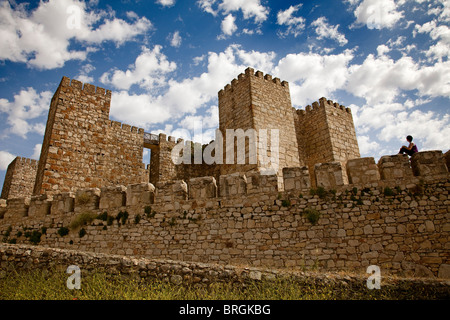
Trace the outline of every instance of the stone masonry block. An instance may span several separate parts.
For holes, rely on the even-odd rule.
[[[53,196],[53,199],[51,209],[51,215],[60,215],[75,211],[74,210],[75,198],[75,194],[72,192],[66,192],[58,194],[57,194]]]
[[[366,157],[362,158],[359,158],[348,160],[347,165],[347,171],[348,175],[349,183],[354,184],[364,184],[379,181],[380,179],[380,174],[378,170],[378,166],[377,166],[373,157]]]
[[[77,212],[85,210],[95,210],[99,209],[99,202],[101,194],[101,190],[98,188],[90,188],[88,189],[82,189],[77,191],[75,197],[75,209],[74,207],[75,212]]]
[[[30,203],[30,198],[14,198],[12,199],[8,199],[7,202],[7,211],[4,215],[4,219],[9,219],[19,217],[24,217],[28,216],[28,211]]]
[[[188,188],[186,182],[182,180],[172,180],[170,181],[161,181],[156,184],[156,192],[155,201],[156,203],[169,202],[177,201],[182,200],[188,200]]]
[[[449,172],[447,167],[445,158],[441,150],[434,150],[432,151],[427,151],[415,153],[411,158],[411,165],[413,172],[415,176],[427,176],[445,174]]]
[[[392,155],[382,156],[378,162],[378,166],[380,174],[381,180],[398,179],[406,179],[413,176],[413,173],[410,164],[408,155],[397,154],[399,155]]]
[[[283,168],[284,191],[288,191],[310,189],[311,185],[310,180],[309,169],[305,166],[303,167],[289,167]]]
[[[278,191],[278,178],[276,174],[268,175],[262,174],[258,171],[246,172],[247,184],[247,194],[266,193],[272,193]]]
[[[105,187],[101,189],[101,195],[99,203],[99,209],[118,208],[126,205],[126,193],[127,189],[125,186],[119,185],[120,186]]]
[[[51,195],[50,197],[44,194],[44,195],[33,196],[31,197],[30,206],[28,212],[28,216],[31,217],[42,217],[50,214],[51,212],[52,199]]]
[[[217,186],[216,181],[214,177],[201,177],[197,178],[193,178],[189,180],[189,199],[198,199],[213,198],[217,197]]]
[[[237,172],[232,174],[226,175],[221,175],[219,179],[220,189],[220,196],[223,197],[232,196],[245,195],[247,192],[247,179],[244,173]]]
[[[342,166],[341,162],[331,162],[327,163],[319,163],[314,166],[314,170],[316,181],[316,187],[322,187],[326,189],[332,189],[338,186],[341,186],[347,183],[345,176],[344,170]]]
[[[147,205],[154,203],[155,192],[155,188],[153,184],[149,183],[142,183],[140,184],[135,184],[127,186],[127,190],[126,199],[128,206]]]

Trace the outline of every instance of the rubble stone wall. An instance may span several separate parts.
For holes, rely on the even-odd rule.
[[[39,246],[140,257],[259,267],[302,268],[335,271],[361,271],[373,264],[380,266],[385,273],[413,276],[434,277],[447,274],[450,263],[450,225],[449,221],[450,181],[447,167],[439,165],[445,158],[438,156],[439,151],[418,153],[413,164],[419,166],[426,175],[410,176],[403,179],[361,180],[361,184],[348,184],[311,189],[305,180],[310,175],[305,168],[284,170],[284,180],[289,190],[279,191],[277,175],[261,175],[257,172],[239,173],[220,176],[220,180],[210,177],[160,182],[155,186],[149,183],[115,187],[87,189],[56,195],[51,198],[39,197],[3,200],[0,204],[0,232],[5,243],[30,243],[38,234]],[[374,169],[363,161],[349,171],[350,181],[356,181],[354,174],[366,176]],[[387,177],[384,166],[379,166],[379,177]]]

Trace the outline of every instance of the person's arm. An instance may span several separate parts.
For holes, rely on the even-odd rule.
[[[408,147],[405,147],[409,150],[411,150],[413,148],[414,144],[414,143],[411,142]]]

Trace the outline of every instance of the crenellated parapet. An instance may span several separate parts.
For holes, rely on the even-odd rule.
[[[78,80],[69,78],[64,76],[60,84],[60,87],[63,87],[75,89],[86,94],[92,95],[96,95],[98,96],[111,98],[111,90],[107,90],[101,87],[95,86],[91,84],[87,83],[84,83]]]
[[[289,83],[286,81],[281,81],[278,77],[273,78],[271,74],[265,74],[261,71],[256,71],[252,68],[248,67],[244,73],[239,74],[237,78],[234,79],[222,89],[218,93],[220,97],[226,94],[226,93],[234,91],[236,88],[244,83],[248,83],[250,79],[262,81],[272,84],[276,86],[280,86],[284,88],[289,88]]]
[[[277,175],[265,175],[257,171],[221,175],[218,184],[214,176],[193,178],[187,181],[179,180],[160,181],[155,186],[150,183],[143,183],[126,186],[119,185],[100,188],[79,189],[74,193],[63,193],[50,196],[44,195],[34,196],[30,198],[18,198],[3,200],[0,207],[0,217],[2,221],[6,221],[17,218],[31,218],[64,215],[70,212],[80,213],[88,211],[99,212],[113,208],[121,208],[152,205],[150,204],[165,205],[202,200],[220,200],[237,199],[245,200],[249,197],[266,195],[271,199],[276,199],[280,191],[284,191],[288,194],[308,193],[311,188],[310,174],[307,167],[283,168],[283,181],[284,189],[279,191]],[[315,165],[315,185],[326,190],[346,189],[350,186],[366,187],[375,185],[384,186],[413,185],[418,183],[418,178],[424,180],[444,178],[448,178],[449,174],[442,151],[425,151],[415,154],[411,159],[411,167],[408,157],[404,155],[382,156],[376,165],[374,158],[368,157],[349,160],[345,171],[340,162],[323,163]]]
[[[316,101],[311,104],[306,106],[305,109],[294,109],[299,116],[306,117],[310,115],[312,113],[318,112],[327,108],[334,111],[339,112],[350,114],[351,114],[351,109],[331,100],[327,100],[325,97],[321,97],[318,102]]]

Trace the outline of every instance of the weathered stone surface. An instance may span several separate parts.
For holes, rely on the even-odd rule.
[[[396,179],[407,179],[412,177],[413,173],[410,164],[408,155],[402,155],[400,154],[398,155],[382,156],[378,162],[378,167],[380,172],[380,176],[382,180]]]
[[[309,190],[311,187],[309,170],[306,166],[304,167],[289,167],[283,168],[284,190],[287,191],[292,191]]]
[[[18,157],[16,157],[8,166],[6,173],[2,191],[1,196],[2,199],[25,197],[26,196],[31,196],[34,186],[38,162],[36,160]]]
[[[346,175],[344,173],[342,165],[340,162],[332,162],[328,163],[319,163],[314,166],[314,170],[316,178],[316,187],[322,187],[326,189],[334,189],[338,186],[341,186],[348,183]]]
[[[177,180],[175,181],[168,181],[158,182],[156,186],[155,202],[158,203],[164,202],[168,203],[179,200],[188,200],[188,187],[186,183],[182,180]]]
[[[118,208],[126,205],[126,196],[127,188],[124,186],[113,186],[101,188],[101,195],[99,203],[99,209]]]
[[[364,158],[352,159],[348,161],[346,165],[347,169],[348,177],[350,183],[355,184],[367,184],[373,182],[380,181],[380,174],[376,165],[373,157],[366,157]]]
[[[441,264],[441,266],[439,268],[438,274],[438,278],[445,279],[450,279],[450,264]]]
[[[188,184],[189,192],[189,199],[198,199],[217,198],[217,188],[216,181],[214,177],[201,177],[199,178],[193,178],[189,180],[189,186]]]
[[[232,173],[234,174],[224,175],[220,176],[220,196],[225,197],[243,195],[247,194],[247,176],[243,173]]]
[[[28,214],[29,217],[40,217],[45,216],[50,214],[52,201],[52,197],[50,196],[45,195],[42,195],[38,196],[32,196],[31,199]]]
[[[428,176],[446,174],[448,173],[448,171],[445,158],[440,150],[434,150],[432,151],[426,151],[415,153],[411,158],[411,164],[414,175],[419,176]]]
[[[139,206],[137,205],[145,206],[153,203],[155,195],[155,188],[153,184],[149,183],[143,183],[139,184],[135,184],[127,186],[126,195],[127,206]]]
[[[101,190],[98,188],[91,188],[87,189],[82,189],[77,191],[75,195],[75,212],[94,210],[98,209],[99,207],[99,202],[101,194]]]

